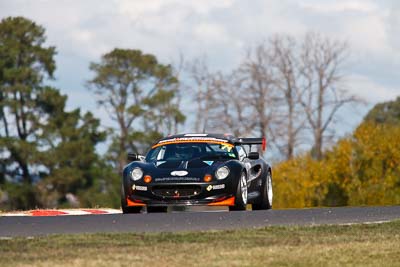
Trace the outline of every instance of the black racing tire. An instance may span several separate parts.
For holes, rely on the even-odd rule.
[[[147,212],[150,213],[163,213],[167,212],[167,207],[165,206],[148,206],[147,208]]]
[[[123,214],[129,214],[136,213],[140,213],[142,209],[142,207],[128,207],[126,201],[126,196],[125,194],[123,185],[122,184],[121,191],[121,207]]]
[[[245,172],[243,171],[239,180],[235,197],[235,202],[234,206],[229,206],[229,211],[242,211],[246,210],[247,202],[247,176]]]
[[[272,176],[271,171],[268,171],[267,175],[262,184],[262,186],[260,192],[260,197],[257,203],[252,204],[252,209],[255,210],[267,210],[272,208]],[[269,191],[271,194],[271,200],[269,197]]]

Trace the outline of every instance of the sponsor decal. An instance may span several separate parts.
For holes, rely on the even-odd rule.
[[[174,181],[179,182],[184,181],[199,182],[200,180],[200,178],[194,177],[163,177],[161,178],[154,178],[155,182],[170,182]]]
[[[220,184],[218,185],[213,185],[212,188],[213,190],[224,189],[225,188],[225,184]]]
[[[147,186],[136,186],[136,190],[139,191],[147,191]]]
[[[207,134],[186,134],[183,136],[187,137],[185,136],[192,137],[204,137],[209,135]]]
[[[183,170],[179,171],[172,171],[171,174],[173,176],[185,176],[189,173],[187,171]]]
[[[210,167],[212,165],[214,161],[202,161],[205,163],[209,165]]]
[[[147,191],[147,186],[140,186],[133,184],[132,186],[132,190],[141,191]]]
[[[231,152],[231,151],[233,147],[232,145],[228,144],[223,144],[221,147],[221,149],[225,150],[229,152]]]
[[[224,189],[225,188],[225,184],[220,184],[216,185],[208,185],[206,188],[207,191],[216,190]]]

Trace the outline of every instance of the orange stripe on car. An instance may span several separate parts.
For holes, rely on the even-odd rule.
[[[144,203],[140,203],[136,202],[133,201],[128,198],[127,199],[127,206],[145,206],[145,205]]]
[[[235,197],[232,197],[224,200],[211,203],[208,204],[208,206],[234,206],[235,201]]]

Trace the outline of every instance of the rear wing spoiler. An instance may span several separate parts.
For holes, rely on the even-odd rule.
[[[234,142],[236,146],[237,145],[262,145],[262,150],[265,151],[266,149],[266,141],[265,137],[261,137],[263,138],[239,138]]]

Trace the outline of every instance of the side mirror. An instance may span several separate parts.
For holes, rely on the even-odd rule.
[[[248,154],[248,158],[252,160],[256,160],[260,158],[260,156],[258,152],[251,152]]]
[[[138,155],[134,153],[128,153],[127,158],[128,162],[131,162],[140,160]]]

